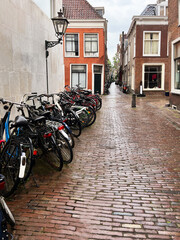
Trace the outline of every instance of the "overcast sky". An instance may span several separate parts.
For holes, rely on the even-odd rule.
[[[117,49],[117,45],[119,41],[119,36],[122,31],[127,32],[130,26],[132,17],[135,15],[140,15],[144,9],[148,4],[153,4],[157,2],[157,0],[88,0],[89,3],[94,7],[102,7],[102,5],[105,9],[105,13],[104,17],[108,20],[108,55],[110,60],[112,61],[113,57],[115,54]],[[48,16],[49,16],[49,0],[32,0],[35,2],[45,11]]]
[[[117,45],[119,41],[119,36],[122,31],[127,32],[130,26],[132,17],[136,15],[140,15],[144,9],[148,4],[153,4],[157,2],[157,0],[97,0],[88,0],[90,4],[94,7],[101,6],[99,7],[104,6],[105,8],[105,16],[104,16],[108,21],[108,55],[110,60],[112,61],[112,59],[115,54],[117,49]]]

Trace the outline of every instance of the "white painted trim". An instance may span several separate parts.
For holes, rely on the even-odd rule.
[[[83,47],[84,54],[84,58],[99,58],[99,33],[94,33],[90,32],[90,33],[87,32],[83,34],[83,40],[84,44]],[[98,51],[97,56],[86,56],[85,53],[85,35],[87,34],[91,35],[89,34],[96,34],[98,37]]]
[[[178,38],[173,41],[172,40],[171,47],[171,93],[177,94],[180,95],[180,90],[174,88],[174,79],[175,71],[174,56],[174,45],[178,42],[180,41],[180,37]]]
[[[165,64],[163,63],[143,63],[142,66],[142,77],[143,91],[162,91],[164,90],[165,80]],[[157,66],[161,65],[162,67],[162,77],[161,81],[162,80],[161,84],[161,88],[153,89],[155,88],[146,88],[145,90],[144,85],[144,72],[145,66],[146,66],[148,65],[153,66]]]
[[[161,56],[161,31],[143,31],[143,56],[146,57],[146,56],[151,57]],[[145,39],[145,33],[159,33],[159,42],[158,49],[159,47],[158,52],[158,54],[144,54],[144,50],[145,44],[144,45],[145,41],[144,43]]]
[[[165,16],[133,16],[131,24],[127,33],[127,36],[129,36],[132,30],[136,23],[137,26],[138,25],[168,25],[168,18],[167,16],[163,17]]]
[[[178,24],[180,27],[180,0],[178,0]]]
[[[71,72],[72,70],[72,65],[86,65],[86,89],[85,87],[86,91],[88,87],[88,64],[82,64],[84,63],[78,64],[71,63],[70,66],[70,88],[72,85],[72,76]]]
[[[137,57],[136,56],[136,34],[133,38],[134,42],[133,40],[133,49],[134,47],[133,52],[133,58]]]
[[[65,58],[79,58],[80,56],[80,40],[79,36],[80,34],[76,32],[71,33],[70,31],[70,33],[66,32],[64,38],[64,44],[65,54]],[[69,35],[72,34],[78,34],[78,45],[79,55],[77,56],[67,56],[66,49],[66,36],[68,33]]]
[[[101,28],[105,29],[106,27],[106,20],[104,19],[100,20],[102,19],[95,20],[93,19],[91,20],[80,19],[78,20],[67,20],[69,21],[68,28],[68,29],[75,28]]]
[[[94,95],[94,66],[102,66],[101,83],[101,94],[103,94],[104,82],[104,64],[92,64],[92,92]]]

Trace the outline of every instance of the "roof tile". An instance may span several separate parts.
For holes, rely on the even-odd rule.
[[[94,8],[90,5],[88,1],[84,0],[62,0],[63,5],[64,9],[64,16],[68,19],[102,19],[102,17],[96,12],[95,8]]]

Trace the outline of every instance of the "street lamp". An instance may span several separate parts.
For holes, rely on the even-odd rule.
[[[47,49],[55,46],[60,43],[61,43],[63,36],[65,33],[69,22],[68,21],[64,16],[63,18],[63,13],[60,8],[60,12],[58,12],[58,16],[53,18],[51,18],[51,19],[53,23],[54,29],[56,34],[55,34],[58,39],[57,41],[45,41],[45,50],[47,50]]]
[[[46,50],[49,48],[51,48],[55,46],[60,43],[62,43],[63,36],[65,33],[69,22],[68,21],[64,16],[63,18],[63,13],[60,8],[60,10],[57,17],[51,18],[51,20],[52,20],[57,39],[57,41],[49,41],[45,40],[45,44],[46,58],[46,78],[47,90],[47,94],[49,93],[48,78],[48,64],[47,59],[49,55],[49,52]]]

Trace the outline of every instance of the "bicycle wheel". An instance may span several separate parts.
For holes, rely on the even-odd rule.
[[[56,134],[56,141],[61,150],[61,154],[63,159],[63,162],[67,164],[71,163],[73,159],[73,152],[68,140],[69,139],[67,139],[61,134],[62,133],[58,131]]]
[[[11,212],[5,201],[3,196],[0,196],[0,201],[1,209],[3,213],[3,215],[9,224],[13,227],[15,224],[15,220],[12,213]]]
[[[66,110],[65,114],[67,118],[67,124],[70,128],[72,132],[73,136],[78,137],[81,135],[81,124],[79,118],[77,117],[75,112],[71,110]]]
[[[77,114],[79,118],[81,125],[82,128],[86,127],[88,125],[89,121],[89,114],[87,110],[83,109],[81,109],[77,108]]]
[[[96,118],[96,114],[95,110],[91,107],[88,107],[87,112],[88,110],[89,116],[89,124],[88,122],[87,127],[90,126],[95,122]]]
[[[20,181],[19,177],[20,161],[20,149],[19,144],[18,144],[14,141],[9,141],[5,146],[2,152],[1,159],[1,163],[0,161],[1,167],[1,175],[2,173],[5,177],[6,185],[4,192],[3,190],[3,196],[6,197],[10,196],[16,189]]]
[[[42,139],[41,137],[41,149],[42,149],[44,154],[44,158],[49,164],[50,165],[56,170],[61,171],[63,167],[63,160],[60,148],[56,142],[56,141],[53,135],[52,136],[45,139]]]

